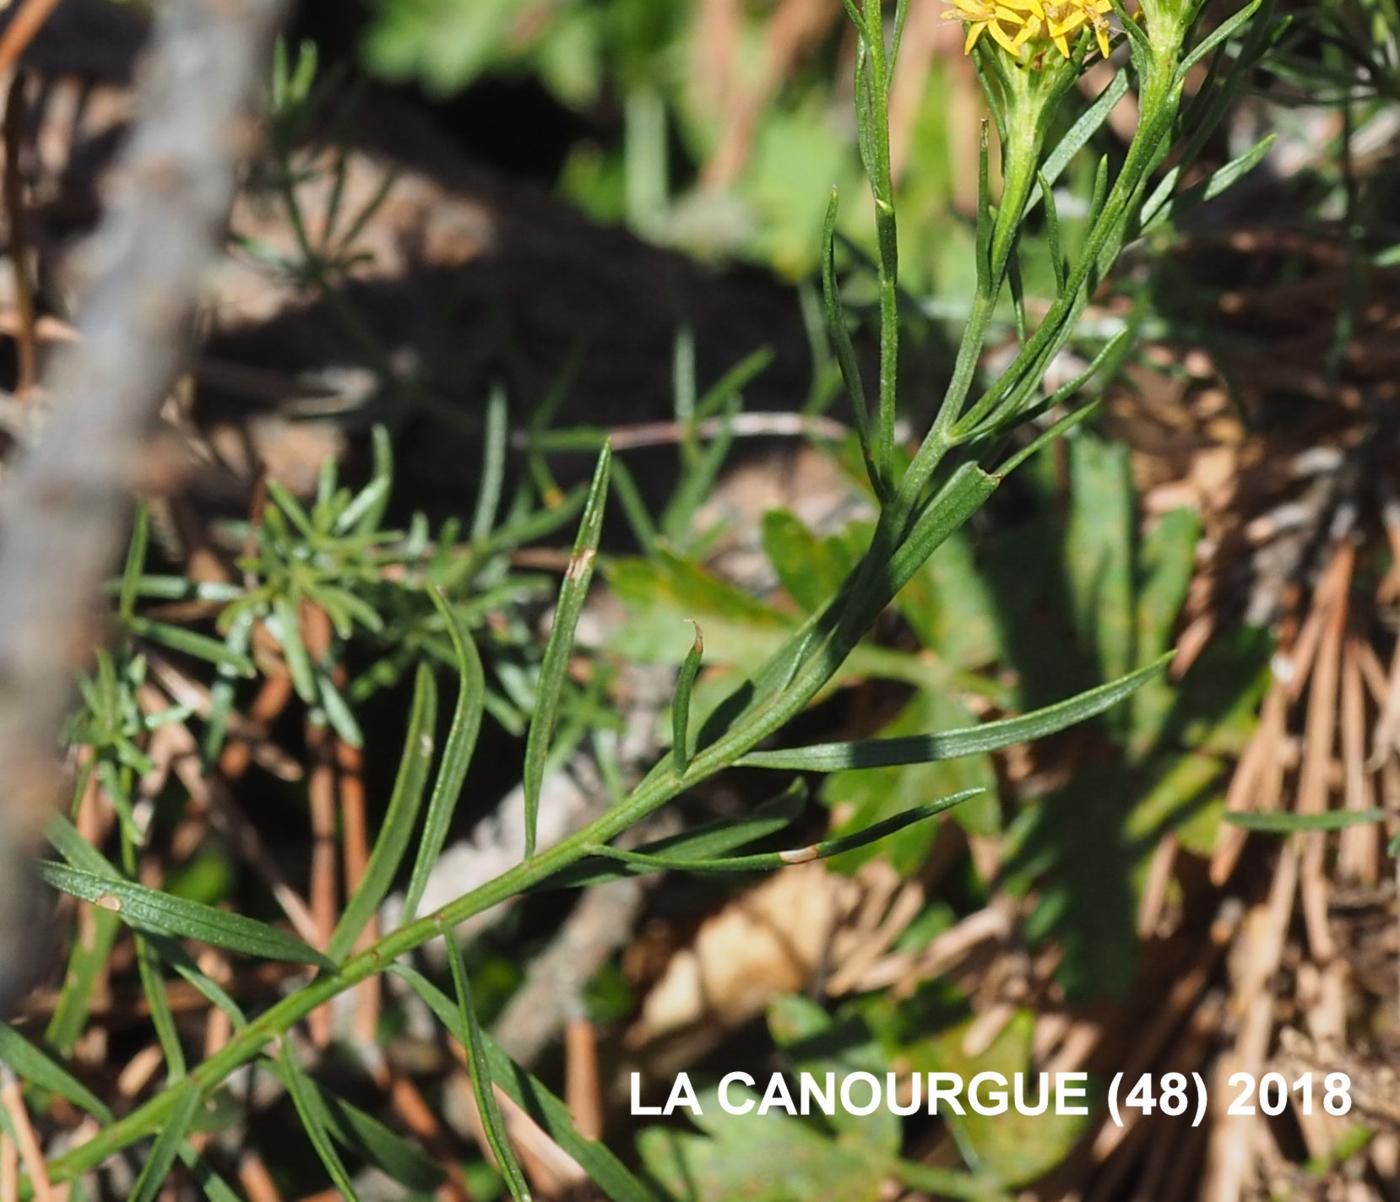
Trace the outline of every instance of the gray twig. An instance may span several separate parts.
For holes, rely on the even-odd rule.
[[[14,944],[27,923],[21,911],[35,892],[22,883],[16,866],[53,799],[56,739],[69,704],[73,678],[97,640],[99,586],[112,567],[126,526],[145,435],[184,358],[190,321],[204,274],[220,247],[242,152],[252,138],[251,118],[280,4],[275,0],[184,0],[158,6],[135,126],[115,178],[112,202],[86,254],[87,290],[78,321],[79,339],[58,359],[47,388],[54,401],[40,439],[14,467],[0,510],[0,759],[6,779],[6,808],[0,822],[0,1014],[24,982]]]

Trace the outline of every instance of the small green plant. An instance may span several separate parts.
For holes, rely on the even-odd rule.
[[[1262,0],[1255,0],[1201,39],[1195,36],[1200,3],[1152,0],[1136,18],[1113,5],[1130,57],[1098,98],[1076,112],[1075,86],[1090,52],[1106,49],[1107,18],[1097,5],[1078,5],[1082,21],[1039,25],[1032,2],[1006,30],[999,9],[980,21],[994,33],[968,42],[993,117],[982,130],[973,299],[951,378],[933,420],[911,453],[895,437],[901,394],[901,298],[897,213],[891,179],[888,104],[909,2],[900,0],[890,21],[880,0],[844,0],[859,43],[856,72],[859,142],[876,212],[879,380],[867,390],[842,301],[833,196],[822,259],[826,326],[857,426],[858,455],[879,510],[865,540],[798,621],[774,630],[764,659],[725,697],[702,707],[696,693],[707,642],[688,633],[672,706],[672,744],[637,784],[587,827],[547,847],[536,844],[543,781],[560,742],[576,631],[597,561],[608,497],[618,495],[645,546],[682,538],[699,498],[694,487],[680,488],[659,532],[651,526],[604,441],[588,488],[552,507],[521,503],[498,520],[505,431],[503,409],[492,406],[481,504],[469,530],[387,532],[388,452],[363,492],[343,490],[329,468],[311,508],[273,487],[260,518],[231,532],[244,548],[244,581],[219,596],[221,637],[183,646],[229,673],[219,710],[253,653],[253,630],[270,633],[305,705],[350,744],[360,737],[352,708],[382,681],[415,668],[414,696],[398,781],[366,870],[326,948],[313,948],[274,927],[137,883],[133,851],[141,830],[124,828],[122,865],[111,865],[62,818],[49,831],[63,862],[42,864],[44,879],[137,931],[139,963],[167,1067],[164,1088],[116,1119],[56,1059],[0,1026],[0,1051],[35,1087],[56,1092],[98,1119],[97,1133],[47,1165],[54,1182],[71,1181],[137,1141],[155,1137],[131,1197],[150,1202],[179,1158],[214,1199],[230,1194],[189,1141],[236,1070],[258,1061],[284,1083],[324,1170],[346,1198],[355,1193],[338,1148],[349,1144],[411,1176],[422,1167],[412,1148],[317,1086],[293,1053],[294,1028],[335,996],[388,971],[405,981],[467,1050],[486,1136],[512,1197],[528,1195],[490,1086],[496,1085],[531,1114],[614,1200],[654,1199],[656,1192],[603,1146],[579,1136],[561,1103],[485,1034],[452,932],[464,920],[520,895],[646,873],[756,873],[850,852],[953,809],[978,789],[926,797],[836,837],[772,853],[746,850],[794,816],[791,804],[658,844],[620,847],[617,840],[682,795],[736,766],[799,777],[942,762],[1041,737],[1105,712],[1153,680],[1162,661],[1119,663],[1108,683],[1017,717],[935,733],[920,729],[881,739],[786,747],[783,732],[840,675],[880,616],[1021,464],[1093,411],[1092,392],[1127,351],[1132,331],[1114,336],[1073,380],[1047,394],[1041,383],[1123,248],[1179,202],[1175,183],[1274,34]],[[419,917],[426,876],[440,853],[490,695],[481,664],[480,591],[534,587],[513,575],[506,553],[580,516],[544,651],[532,663],[532,688],[495,706],[524,718],[525,855],[510,870]],[[1097,160],[1085,234],[1073,253],[1059,240],[1056,184],[1129,88],[1136,87],[1141,120],[1122,161]],[[103,772],[138,771],[141,726],[124,692],[140,684],[139,658],[101,668],[81,730]],[[276,1003],[250,1018],[182,949],[180,939],[316,969]],[[160,965],[170,965],[228,1017],[234,1033],[216,1052],[190,1065],[164,1004]],[[1036,322],[1021,298],[1023,232],[1037,219],[1046,227],[1056,297]],[[143,545],[121,585],[121,615],[132,638],[161,637],[133,608],[137,595],[184,596],[185,582],[142,575]],[[457,708],[439,756],[430,737],[435,689],[428,661],[447,657],[459,677]],[[406,859],[422,818],[401,924],[364,947],[360,939]],[[1008,297],[1021,344],[1009,367],[988,381],[979,372],[990,329]],[[450,997],[404,961],[408,954],[445,935],[455,996]],[[377,644],[378,666],[343,692],[335,673],[349,639]],[[732,411],[733,384],[707,400],[677,388],[684,424]],[[313,649],[303,633],[309,608],[328,619],[332,639]],[[926,1181],[915,1166],[896,1166],[911,1186],[969,1185],[957,1174]],[[1217,174],[1207,193],[1257,162],[1258,148]],[[694,443],[690,479],[712,479],[717,467]],[[1187,75],[1209,63],[1208,81],[1187,98]],[[549,439],[536,430],[536,477]],[[994,138],[1000,151],[1000,186],[992,170]]]

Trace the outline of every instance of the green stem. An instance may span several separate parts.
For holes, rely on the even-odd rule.
[[[888,108],[891,64],[886,53],[881,0],[865,0],[865,40],[869,62],[867,80],[870,104],[866,164],[874,201],[878,249],[878,283],[880,318],[880,374],[874,457],[877,474],[886,487],[892,482],[894,438],[897,409],[899,358],[898,259],[898,231],[893,188]]]
[[[1179,52],[1165,52],[1140,93],[1141,120],[1122,169],[1089,236],[1080,259],[1067,284],[1048,311],[1039,328],[994,385],[947,432],[950,443],[956,444],[998,405],[1017,392],[1023,381],[1036,379],[1067,340],[1077,316],[1089,300],[1086,285],[1121,241],[1135,204],[1168,143],[1182,94],[1174,79]]]

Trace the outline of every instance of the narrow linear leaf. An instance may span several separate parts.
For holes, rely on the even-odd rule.
[[[115,879],[48,861],[39,861],[37,867],[40,877],[54,888],[118,914],[128,925],[160,934],[189,938],[228,950],[277,961],[310,964],[333,969],[336,965],[300,940],[273,927],[235,913],[226,912],[196,902],[151,890],[129,881]]]
[[[239,1029],[246,1024],[246,1019],[237,1005],[222,988],[202,971],[179,943],[164,936],[146,932],[144,940],[160,960],[168,964],[213,1005],[224,1011]],[[46,838],[71,866],[108,879],[125,879],[111,863],[85,839],[65,816],[59,814],[51,818],[44,831]],[[159,1003],[153,1004],[153,1018]]]
[[[681,666],[678,676],[672,707],[673,741],[672,756],[677,776],[683,776],[689,763],[689,722],[693,692],[703,658],[704,648],[703,633],[698,623],[691,622],[695,630],[694,641]]]
[[[572,556],[560,590],[554,620],[541,667],[535,710],[527,735],[523,780],[525,809],[525,855],[528,860],[535,854],[539,800],[568,664],[579,619],[594,570],[608,488],[612,446],[607,443],[599,457],[586,502]]]
[[[363,734],[355,717],[344,697],[335,684],[329,672],[318,670],[316,674],[316,685],[321,705],[326,721],[339,739],[354,748],[362,748],[364,743]]]
[[[1381,822],[1388,816],[1385,810],[1337,810],[1314,814],[1305,814],[1294,812],[1238,812],[1225,815],[1227,822],[1246,830],[1264,833],[1289,834],[1301,832],[1336,831],[1359,825]]]
[[[250,657],[231,649],[226,642],[168,623],[154,621],[135,614],[126,619],[128,628],[133,634],[195,658],[229,670],[245,678],[251,679],[257,673]]]
[[[159,956],[145,932],[135,932],[134,937],[135,954],[142,991],[147,1003],[158,1044],[165,1060],[169,1082],[173,1083],[185,1078],[187,1070],[184,1053],[168,996]]]
[[[445,621],[456,659],[459,682],[458,695],[442,756],[429,800],[428,811],[405,899],[402,922],[406,925],[415,918],[433,868],[445,843],[451,819],[461,794],[467,771],[473,757],[481,725],[485,695],[484,673],[479,653],[468,631],[438,589],[432,589],[429,596]]]
[[[279,1076],[285,1083],[303,1127],[314,1149],[339,1193],[349,1202],[359,1202],[353,1184],[344,1164],[329,1137],[313,1082],[296,1061],[289,1040],[284,1039],[280,1059],[283,1072]]]
[[[1174,178],[1164,180],[1165,191],[1152,197],[1143,205],[1142,224],[1144,232],[1170,221],[1178,211],[1215,199],[1256,167],[1267,155],[1277,140],[1277,135],[1271,133],[1246,151],[1212,173],[1204,180],[1174,197],[1169,195]]]
[[[343,960],[372,918],[392,883],[414,830],[433,756],[436,721],[436,684],[431,668],[421,663],[417,671],[404,749],[383,825],[366,867],[364,876],[336,926],[328,945],[327,954],[333,961]]]
[[[1127,70],[1119,70],[1097,98],[1080,116],[1048,155],[1040,172],[1042,178],[1038,187],[1032,191],[1027,207],[1028,214],[1045,194],[1044,184],[1053,185],[1069,163],[1103,125],[1114,108],[1127,92],[1129,83]]]
[[[1234,35],[1254,15],[1263,0],[1253,0],[1221,23],[1183,59],[1177,73],[1177,78],[1183,80],[1192,68],[1220,45]]]
[[[0,1062],[6,1065],[22,1080],[29,1084],[58,1095],[105,1123],[113,1122],[112,1113],[103,1102],[65,1069],[6,1023],[0,1021]]]
[[[207,1161],[187,1140],[179,1149],[178,1156],[210,1202],[242,1202],[238,1195],[218,1173],[214,1171]]]
[[[123,623],[129,623],[135,612],[135,605],[139,591],[142,570],[146,559],[149,534],[149,513],[144,500],[139,500],[135,508],[133,526],[125,568],[121,579],[118,606],[118,616]]]
[[[846,836],[780,852],[703,860],[628,851],[603,845],[589,847],[590,853],[654,871],[678,871],[704,874],[766,871],[833,857],[877,842],[909,826],[940,814],[985,791],[975,787],[923,806],[915,807]]]
[[[919,736],[820,744],[797,749],[753,752],[738,761],[740,766],[790,771],[834,772],[843,770],[921,764],[985,753],[1050,735],[1104,712],[1161,672],[1171,657],[1167,655],[1147,667],[1066,700],[1019,717],[1004,719],[964,729]]]
[[[318,698],[313,667],[310,656],[301,635],[299,616],[295,605],[284,596],[273,599],[272,607],[285,660],[298,696],[309,705],[316,705]]]
[[[719,819],[683,833],[636,848],[639,853],[666,857],[677,860],[692,859],[698,860],[711,859],[769,837],[788,827],[803,810],[808,794],[806,782],[799,777],[781,793],[739,819]],[[547,889],[583,887],[646,873],[648,869],[623,864],[584,860],[550,878],[541,887]]]
[[[493,1078],[462,955],[454,933],[444,928],[443,941],[447,951],[463,1029],[467,1038],[463,1045],[468,1052],[473,1090],[487,1141],[511,1197],[518,1202],[530,1202],[531,1194],[510,1142],[493,1086]]]
[[[833,189],[826,215],[823,234],[822,283],[825,320],[828,334],[851,406],[862,448],[870,468],[870,454],[868,424],[868,406],[858,361],[842,309],[835,262],[836,225],[839,212],[839,194]]]
[[[144,939],[161,961],[169,965],[177,974],[194,988],[204,999],[227,1015],[237,1030],[247,1025],[247,1020],[241,1009],[228,993],[216,982],[198,967],[195,961],[178,942],[167,937],[147,932]]]
[[[188,1080],[178,1091],[173,1109],[165,1120],[141,1170],[130,1196],[130,1202],[154,1202],[162,1189],[176,1158],[179,1154],[200,1107],[202,1096],[198,1084]]]
[[[77,829],[65,815],[55,814],[43,829],[45,837],[70,865],[96,875],[121,879],[121,874]]]
[[[605,1146],[580,1134],[574,1124],[567,1106],[534,1076],[513,1061],[487,1033],[482,1032],[482,1041],[491,1075],[496,1084],[540,1125],[560,1147],[572,1157],[611,1202],[660,1202],[659,1195],[639,1179]],[[448,1031],[465,1047],[468,1036],[460,1011],[446,995],[419,972],[404,964],[396,963],[389,968],[408,984],[425,1002]]]
[[[498,513],[506,466],[508,433],[505,390],[499,385],[492,387],[487,400],[483,444],[482,472],[471,530],[472,542],[483,542],[489,535]]]
[[[373,1116],[323,1087],[311,1075],[302,1073],[304,1101],[315,1111],[317,1121],[329,1136],[347,1150],[362,1155],[398,1182],[415,1191],[432,1191],[442,1183],[445,1174],[425,1153]],[[264,1065],[273,1076],[290,1088],[291,1077],[284,1065],[277,1061],[267,1060]]]

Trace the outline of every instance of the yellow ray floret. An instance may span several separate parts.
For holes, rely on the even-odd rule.
[[[1100,52],[1106,57],[1109,53],[1111,28],[1105,15],[1113,9],[1110,0],[946,0],[953,6],[942,15],[946,19],[963,21],[968,27],[964,50],[970,54],[984,32],[1011,54],[1019,58],[1028,48],[1033,52],[1053,46],[1067,59],[1071,54],[1070,38],[1086,26],[1091,29]]]
[[[1025,21],[1025,13],[1019,10],[1029,11],[1032,4],[1039,6],[1039,0],[1002,0],[998,3],[993,0],[954,0],[954,7],[942,14],[944,19],[961,20],[967,24],[967,34],[964,47],[965,53],[970,54],[984,32],[989,33],[993,40],[1014,56],[1018,52],[1017,34]]]

